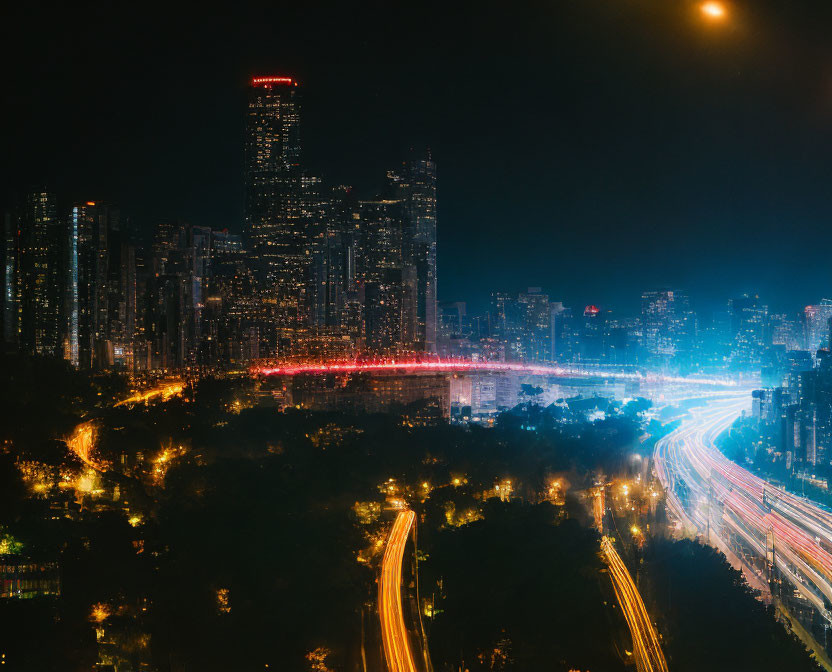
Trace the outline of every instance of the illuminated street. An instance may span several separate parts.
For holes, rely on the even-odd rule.
[[[671,376],[661,374],[617,371],[613,370],[592,369],[494,361],[473,361],[449,359],[444,361],[403,359],[398,361],[368,362],[314,362],[273,366],[255,367],[252,372],[262,376],[312,374],[316,375],[390,371],[404,371],[408,373],[435,372],[509,372],[567,378],[606,378],[624,381],[670,383],[720,387],[734,387],[737,383],[730,378]]]
[[[149,389],[137,392],[129,397],[118,402],[115,406],[127,405],[137,403],[143,403],[158,398],[163,401],[167,401],[173,397],[181,395],[185,385],[179,381],[170,381],[156,386]]]
[[[241,2],[214,11],[167,6],[161,14],[123,4],[9,3],[7,25],[0,241],[0,672],[832,672],[832,309],[830,159],[832,152],[832,2],[727,1],[505,2],[412,4]]]
[[[748,396],[715,401],[703,409],[694,409],[692,419],[657,444],[655,458],[659,478],[667,490],[668,507],[683,530],[701,536],[711,545],[740,557],[752,579],[756,576],[760,584],[769,581],[771,567],[828,621],[832,618],[828,609],[832,596],[832,513],[819,505],[775,487],[732,462],[714,447],[714,441],[748,405]]]
[[[626,619],[632,638],[634,655],[638,672],[667,672],[668,667],[664,657],[658,635],[636,586],[624,563],[615,549],[613,542],[606,535],[602,540],[601,545],[618,602]]]
[[[416,672],[417,668],[404,619],[401,594],[402,564],[405,549],[415,518],[415,513],[409,509],[398,513],[390,534],[384,554],[379,581],[379,590],[378,605],[384,650],[389,672]]]

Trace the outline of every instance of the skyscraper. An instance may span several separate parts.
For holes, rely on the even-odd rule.
[[[276,325],[280,331],[305,323],[304,296],[308,278],[308,243],[302,215],[302,172],[300,162],[300,103],[297,82],[288,77],[254,77],[250,82],[245,130],[245,224],[260,283],[266,299],[274,303]]]
[[[823,347],[827,347],[830,334],[830,318],[832,318],[832,300],[828,299],[822,299],[820,303],[815,305],[809,305],[805,307],[803,316],[804,330],[804,342],[806,350],[815,351]]]
[[[642,294],[642,306],[641,321],[643,347],[652,355],[662,357],[672,357],[684,352],[690,352],[693,346],[696,324],[695,315],[691,309],[688,296],[685,292],[663,289],[655,291],[647,291]]]
[[[403,237],[403,247],[404,263],[415,268],[416,283],[415,310],[415,330],[413,344],[416,349],[432,352],[436,351],[437,315],[437,200],[436,165],[429,156],[427,158],[407,161],[400,172],[391,171],[388,176],[395,190],[395,196],[403,201],[405,214],[405,229]]]
[[[37,191],[29,194],[18,223],[18,263],[16,283],[17,303],[19,314],[19,346],[24,353],[55,356],[59,351],[61,328],[60,321],[63,299],[60,280],[67,242],[64,238],[65,229],[58,220],[55,195],[44,191]]]

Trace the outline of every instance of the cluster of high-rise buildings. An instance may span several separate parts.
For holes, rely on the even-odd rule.
[[[34,190],[5,213],[2,250],[3,274],[2,332],[6,350],[63,357],[79,368],[142,371],[241,367],[259,359],[334,358],[370,355],[391,357],[435,351],[437,318],[436,225],[436,166],[429,156],[409,160],[388,173],[386,187],[377,197],[363,201],[349,187],[329,186],[304,168],[301,147],[301,94],[297,82],[288,77],[256,77],[249,84],[245,128],[245,219],[242,236],[191,224],[165,221],[157,224],[151,244],[142,244],[129,220],[113,205],[96,201],[63,204],[48,190]]]
[[[493,292],[489,309],[481,314],[468,314],[465,302],[440,303],[437,350],[440,355],[511,361],[552,362],[591,366],[651,368],[684,373],[735,371],[742,372],[767,371],[782,367],[787,353],[797,350],[815,351],[828,346],[832,313],[832,301],[825,299],[818,304],[807,306],[800,315],[773,314],[757,295],[745,295],[727,301],[725,310],[716,311],[705,321],[696,313],[686,292],[667,289],[645,291],[641,296],[641,309],[637,314],[621,315],[592,304],[576,310],[552,299],[538,287],[515,294]]]
[[[151,241],[141,240],[131,222],[114,205],[99,201],[61,202],[48,190],[33,190],[4,214],[2,256],[2,334],[6,350],[63,357],[79,369],[120,369],[128,372],[239,369],[259,360],[344,359],[364,356],[394,358],[425,354],[485,360],[571,363],[585,366],[656,367],[680,372],[772,369],[794,350],[816,351],[828,343],[832,300],[807,307],[798,318],[772,313],[755,295],[735,298],[709,321],[698,319],[685,292],[666,289],[643,292],[640,313],[625,317],[593,305],[575,309],[553,300],[538,287],[518,293],[494,292],[488,310],[470,315],[464,302],[437,303],[437,169],[429,155],[412,158],[388,173],[385,186],[375,198],[362,199],[349,187],[328,185],[304,167],[301,140],[301,89],[289,77],[256,77],[248,87],[244,149],[244,220],[241,234],[175,221],[158,222]]]

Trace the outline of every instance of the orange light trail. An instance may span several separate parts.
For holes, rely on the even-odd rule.
[[[403,615],[401,597],[402,561],[406,544],[415,519],[415,513],[411,510],[403,510],[398,513],[389,537],[382,562],[379,584],[379,613],[381,624],[383,646],[389,672],[416,672],[417,668],[413,656]]]
[[[638,672],[668,672],[667,664],[661,648],[658,634],[651,620],[636,586],[631,576],[610,539],[604,535],[601,545],[609,570],[616,596],[626,620],[632,636],[634,655]]]
[[[83,463],[92,468],[99,470],[103,469],[105,465],[94,458],[92,454],[95,446],[95,426],[93,421],[87,421],[77,425],[72,435],[66,439],[66,443],[69,448]]]
[[[157,397],[161,397],[162,401],[167,401],[175,396],[179,396],[184,389],[184,384],[179,381],[173,381],[158,386],[135,394],[115,404],[115,406],[119,406],[134,403],[146,402]]]

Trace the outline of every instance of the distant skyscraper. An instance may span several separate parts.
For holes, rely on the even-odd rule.
[[[414,347],[433,353],[436,349],[437,323],[437,201],[436,164],[429,158],[407,161],[399,173],[391,171],[389,176],[399,198],[403,201],[405,213],[405,224],[403,253],[406,265],[412,265],[416,272],[416,324],[414,338]]]
[[[16,347],[18,336],[17,276],[18,258],[18,235],[19,213],[15,211],[9,211],[4,214],[3,229],[2,266],[2,318],[3,340],[5,349],[12,350]]]
[[[105,203],[89,201],[72,206],[68,216],[68,242],[67,263],[62,276],[64,294],[62,320],[63,326],[64,356],[75,366],[82,369],[120,367],[132,368],[133,341],[136,328],[136,268],[135,249],[122,225],[119,210]]]
[[[768,311],[767,306],[761,304],[758,296],[747,295],[733,299],[729,302],[730,314],[730,359],[733,366],[742,368],[759,364],[766,345],[767,335],[766,330]]]
[[[43,190],[29,194],[18,224],[18,264],[16,284],[17,302],[19,313],[19,346],[23,352],[53,356],[59,354],[61,330],[60,320],[63,302],[61,276],[67,242],[65,238],[66,229],[58,220],[55,196]]]
[[[297,327],[305,321],[303,302],[308,279],[308,241],[302,214],[302,172],[300,162],[300,103],[297,82],[287,77],[256,77],[250,82],[245,130],[245,217],[246,227],[260,282],[268,300],[274,302],[276,325],[279,329]]]
[[[832,300],[823,298],[819,304],[806,306],[804,310],[804,332],[805,348],[811,351],[815,351],[819,349],[828,347],[830,332],[830,320],[832,317]]]
[[[642,294],[642,344],[649,354],[664,357],[672,357],[681,352],[688,352],[692,349],[695,336],[695,315],[691,310],[688,296],[685,292],[662,289],[657,291],[647,291]]]

